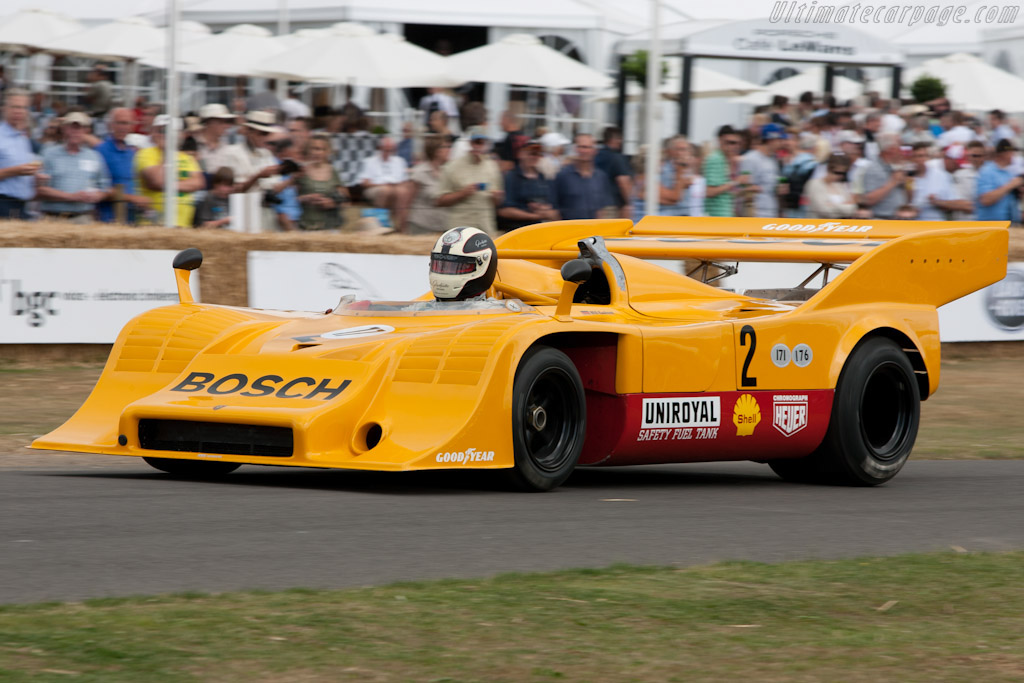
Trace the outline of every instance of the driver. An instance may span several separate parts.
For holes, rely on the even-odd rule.
[[[476,227],[454,227],[441,235],[435,244],[430,255],[429,280],[436,301],[457,301],[484,300],[494,280],[497,267],[497,251],[493,240],[484,232]]]

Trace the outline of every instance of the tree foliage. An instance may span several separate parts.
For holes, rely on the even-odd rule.
[[[638,50],[627,57],[623,62],[622,68],[627,78],[636,80],[642,87],[646,87],[647,83],[648,51],[644,50]],[[662,61],[659,83],[663,80],[667,74],[668,70],[667,64]]]
[[[936,77],[927,74],[923,74],[911,84],[910,91],[917,102],[922,103],[946,96],[946,86],[942,80]]]

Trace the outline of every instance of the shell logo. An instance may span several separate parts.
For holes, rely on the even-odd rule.
[[[750,394],[743,394],[737,400],[734,407],[733,421],[737,428],[737,436],[748,436],[753,434],[756,427],[761,422],[761,414],[759,406],[755,398]]]

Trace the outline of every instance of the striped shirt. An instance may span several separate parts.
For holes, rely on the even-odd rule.
[[[729,163],[722,150],[717,150],[708,155],[703,165],[703,172],[708,190],[715,187],[726,184],[730,181],[730,172]],[[734,196],[732,192],[724,192],[712,197],[706,196],[704,202],[707,216],[734,216]]]
[[[88,190],[99,190],[106,191],[111,188],[110,174],[102,157],[93,149],[82,146],[77,153],[72,153],[63,145],[56,145],[46,149],[43,155],[43,172],[50,176],[49,186],[63,192],[72,193]],[[43,212],[68,213],[84,213],[92,210],[95,205],[84,202],[42,201],[40,207]]]

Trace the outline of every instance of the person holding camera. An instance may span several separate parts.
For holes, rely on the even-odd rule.
[[[246,113],[244,124],[241,130],[244,140],[238,143],[226,146],[208,161],[209,168],[229,167],[233,170],[236,182],[236,192],[246,193],[257,186],[261,190],[271,190],[277,183],[276,177],[279,173],[278,164],[267,143],[270,135],[277,131],[275,114],[265,111],[251,111]]]
[[[442,169],[440,184],[440,195],[437,200],[437,206],[447,207],[447,227],[476,226],[492,237],[497,236],[495,208],[504,202],[504,183],[498,164],[490,155],[491,141],[483,127],[474,125],[466,132],[470,147],[469,152],[448,162]]]
[[[848,176],[851,168],[851,160],[848,155],[841,153],[834,153],[826,160],[824,176],[812,178],[806,183],[805,192],[807,203],[807,215],[810,218],[829,219],[854,217],[857,208],[851,189]]]
[[[1009,221],[1019,223],[1021,218],[1020,209],[1019,188],[1024,184],[1024,180],[1014,162],[1014,156],[1018,150],[1012,140],[1003,138],[997,142],[992,159],[983,164],[978,173],[975,204],[977,220],[984,221]]]
[[[331,149],[330,138],[324,134],[314,134],[306,144],[305,155],[307,160],[300,170],[296,167],[295,181],[298,197],[302,210],[298,225],[300,230],[321,230],[338,229],[341,225],[341,214],[339,209],[345,200],[345,190],[336,171],[331,164]]]
[[[894,133],[883,133],[878,136],[879,157],[864,168],[863,187],[864,191],[858,200],[861,206],[871,210],[873,217],[884,219],[892,219],[899,208],[908,205],[908,195],[906,185],[908,176],[898,135]]]
[[[706,185],[699,171],[699,163],[694,160],[691,145],[685,136],[677,135],[667,141],[665,146],[666,158],[661,167],[659,193],[659,214],[675,216],[701,216],[703,212]]]

